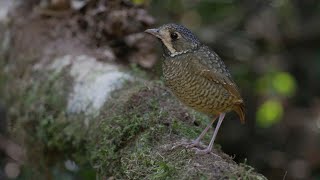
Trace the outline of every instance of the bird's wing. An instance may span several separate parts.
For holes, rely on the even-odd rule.
[[[243,101],[239,92],[239,90],[237,86],[233,80],[232,79],[231,75],[227,69],[225,65],[218,55],[210,50],[209,48],[205,47],[196,52],[197,55],[193,58],[192,57],[193,64],[194,70],[195,68],[195,73],[197,73],[205,78],[209,80],[220,84],[235,97],[236,101],[239,101],[239,103],[242,103]]]

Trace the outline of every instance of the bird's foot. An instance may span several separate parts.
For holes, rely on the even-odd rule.
[[[185,147],[188,148],[192,148],[196,147],[200,148],[201,146],[199,141],[194,140],[194,141],[191,142],[186,144]]]
[[[195,151],[195,154],[203,155],[208,154],[210,154],[218,158],[222,159],[220,156],[212,152],[212,151],[213,150],[208,147],[204,148],[206,149],[193,148],[191,149]]]
[[[196,148],[194,147],[199,148],[204,148],[204,147],[199,141],[195,141],[195,140],[191,142],[182,142],[175,145],[170,149],[175,149],[175,148],[183,146],[183,147],[188,148]]]
[[[211,149],[207,147],[208,148],[203,149],[197,148],[192,148],[192,151],[193,149],[196,153],[197,154],[203,155],[206,154],[213,154]]]
[[[182,146],[186,147],[189,143],[185,142],[182,142],[178,143],[173,146],[172,146],[171,150],[178,148],[176,147],[181,147]]]

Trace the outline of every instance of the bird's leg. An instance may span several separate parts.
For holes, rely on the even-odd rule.
[[[211,152],[212,150],[213,145],[217,134],[220,127],[225,116],[225,113],[221,113],[219,119],[218,123],[215,129],[211,140],[208,146],[206,146],[208,147],[202,150],[200,149],[196,149],[196,154],[206,154]]]
[[[215,116],[207,126],[198,137],[194,140],[188,145],[187,144],[187,148],[196,147],[198,147],[200,143],[200,142],[203,137],[207,132],[215,121],[216,120],[218,116]]]

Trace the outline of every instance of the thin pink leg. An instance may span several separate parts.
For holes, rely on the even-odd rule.
[[[217,135],[219,129],[221,125],[223,120],[224,120],[225,114],[226,113],[221,113],[219,119],[218,123],[215,129],[214,133],[210,142],[208,146],[206,146],[208,147],[202,150],[198,149],[196,149],[196,153],[199,154],[206,154],[211,152],[213,147],[214,142]]]
[[[217,118],[219,116],[217,116],[212,119],[212,120],[202,132],[196,139],[191,142],[192,143],[188,145],[187,148],[195,147],[199,146],[200,142],[203,137],[207,132],[210,128]]]

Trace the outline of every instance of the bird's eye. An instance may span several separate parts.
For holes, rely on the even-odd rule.
[[[172,32],[170,35],[172,40],[174,40],[178,39],[178,34],[176,32]]]

